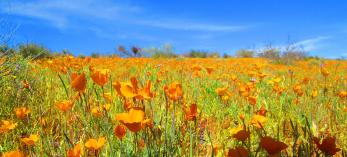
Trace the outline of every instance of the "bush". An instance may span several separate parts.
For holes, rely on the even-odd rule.
[[[177,53],[176,55],[175,53],[172,46],[170,44],[166,44],[161,47],[159,48],[152,47],[154,48],[145,48],[142,50],[145,54],[145,55],[155,58],[173,58],[177,57]]]
[[[15,51],[14,49],[9,47],[10,46],[5,45],[1,45],[0,48],[0,56],[8,54],[12,54],[16,52]]]
[[[212,52],[208,54],[208,57],[213,58],[219,58],[220,57],[220,53],[218,52]]]
[[[265,58],[273,60],[279,60],[281,56],[280,55],[280,50],[275,48],[270,48],[266,49],[262,52],[259,54],[259,57]]]
[[[91,53],[91,57],[94,58],[99,58],[100,56],[100,54],[96,52],[92,52],[94,53]]]
[[[253,58],[255,54],[256,53],[252,50],[242,49],[240,51],[239,49],[236,53],[236,57],[245,58]]]
[[[199,50],[192,50],[185,56],[192,58],[207,58],[208,56],[208,52],[203,51]]]
[[[22,55],[22,56],[26,58],[29,57],[35,59],[45,58],[50,56],[52,52],[43,46],[31,43],[29,44],[23,44],[19,45],[18,53]]]

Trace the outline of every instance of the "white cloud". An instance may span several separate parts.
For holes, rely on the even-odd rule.
[[[161,20],[163,21],[157,20],[152,20],[150,21],[137,21],[141,24],[147,26],[160,28],[167,29],[175,30],[190,31],[209,31],[214,32],[218,31],[229,32],[236,32],[244,30],[250,27],[248,26],[226,25],[215,24],[199,23],[198,23],[180,20]]]
[[[70,19],[75,16],[90,20],[92,19],[113,20],[122,16],[119,14],[123,14],[137,12],[141,9],[135,6],[130,6],[123,4],[116,4],[112,2],[107,0],[102,1],[90,0],[63,0],[53,1],[40,0],[36,1],[24,2],[15,1],[11,2],[11,7],[4,7],[5,3],[0,3],[0,11],[16,15],[46,20],[50,22],[54,25],[58,27],[63,27],[67,25]]]
[[[298,42],[294,44],[294,46],[298,46],[303,48],[304,50],[309,51],[315,50],[319,48],[324,44],[321,42],[331,38],[330,36],[319,36],[319,37],[303,40]]]
[[[285,44],[271,45],[271,48],[275,48],[281,51],[285,51],[288,48],[298,48],[308,52],[320,49],[326,45],[324,42],[325,41],[331,38],[331,36],[318,36],[318,37],[302,40],[295,42],[291,44]],[[256,46],[255,50],[259,53],[267,49],[268,48],[267,46],[259,45],[260,46]]]
[[[118,2],[120,1],[115,2],[110,0],[53,0],[48,1],[46,0],[27,1],[27,2],[12,1],[11,7],[5,7],[3,3],[0,3],[0,12],[5,12],[11,14],[33,18],[49,21],[54,26],[61,28],[67,27],[70,23],[73,17],[77,17],[81,19],[94,21],[96,24],[100,20],[102,22],[106,22],[111,25],[116,25],[120,22],[137,25],[157,28],[184,31],[189,31],[230,32],[241,31],[247,29],[249,26],[224,25],[212,23],[196,22],[192,22],[194,19],[170,19],[156,15],[154,19],[147,19],[143,16],[146,12],[139,6]]]

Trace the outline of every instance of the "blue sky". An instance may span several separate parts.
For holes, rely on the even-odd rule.
[[[219,0],[210,1],[194,0],[169,0],[165,1],[143,0],[0,0],[0,18],[5,19],[12,24],[19,25],[11,44],[14,45],[25,42],[33,42],[42,44],[54,51],[60,51],[67,48],[75,54],[90,54],[91,52],[112,53],[118,45],[146,47],[158,47],[167,43],[171,44],[177,53],[183,53],[192,49],[214,51],[231,54],[241,48],[260,49],[270,44],[275,47],[284,47],[288,41],[295,42],[312,55],[333,58],[343,56],[347,57],[347,1],[303,0]]]

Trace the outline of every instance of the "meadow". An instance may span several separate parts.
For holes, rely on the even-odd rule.
[[[98,58],[82,58],[70,56],[56,57],[49,59],[28,60],[19,56],[1,58],[0,77],[1,88],[0,99],[0,154],[5,157],[36,156],[65,156],[69,157],[90,156],[225,156],[233,157],[288,156],[347,156],[347,61],[309,59],[295,62],[291,65],[277,64],[263,58],[194,58],[175,58],[167,59],[102,57]]]

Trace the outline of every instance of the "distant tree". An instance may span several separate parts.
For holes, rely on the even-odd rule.
[[[230,58],[231,56],[229,54],[225,53],[223,54],[223,58]]]
[[[215,58],[219,58],[220,57],[220,53],[216,51],[214,52],[212,52],[208,54],[208,57]]]
[[[259,57],[266,58],[273,60],[277,60],[280,59],[280,55],[281,55],[280,49],[276,48],[275,48],[270,45],[271,46],[267,46],[263,51],[258,54]]]
[[[97,52],[92,52],[91,55],[92,58],[96,58],[100,57],[100,54]]]
[[[30,44],[20,44],[19,46],[18,53],[25,57],[25,58],[30,57],[34,59],[38,59],[48,57],[51,55],[51,51],[43,46],[42,45],[38,45],[33,43],[28,43]]]
[[[140,53],[141,49],[137,47],[133,46],[131,49],[134,57],[140,56]]]
[[[8,54],[12,54],[15,53],[15,49],[12,48],[7,45],[3,44],[4,45],[0,45],[0,55]]]
[[[190,50],[192,51],[188,52],[187,57],[196,58],[207,58],[208,56],[208,52],[200,50]]]
[[[86,57],[84,54],[80,54],[76,57],[83,59]],[[96,58],[95,56],[94,58]]]
[[[255,54],[255,52],[253,50],[241,49],[236,52],[236,57],[245,58],[253,58]]]
[[[62,52],[63,55],[72,55],[72,53],[67,49],[63,49]]]
[[[143,52],[145,56],[147,56],[155,58],[170,58],[177,57],[177,54],[175,54],[174,50],[172,46],[173,45],[168,44],[164,44],[162,47],[156,48],[158,47],[147,48],[143,48],[142,52]]]

